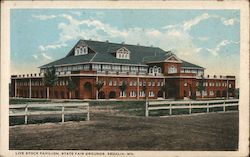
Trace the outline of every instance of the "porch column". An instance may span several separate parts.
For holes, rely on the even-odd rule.
[[[164,88],[163,94],[163,98],[166,99],[166,92]],[[164,76],[163,83],[164,87],[166,84],[166,80]]]
[[[137,77],[137,99],[139,99],[139,77]]]
[[[29,98],[31,98],[31,77],[29,80]]]
[[[16,82],[17,82],[15,78],[15,80],[14,93],[14,97],[17,97],[17,86]]]
[[[96,101],[98,98],[98,91],[96,89]],[[98,76],[96,76],[96,84],[98,81]]]
[[[229,83],[227,78],[227,99],[229,99],[228,87],[228,83]]]

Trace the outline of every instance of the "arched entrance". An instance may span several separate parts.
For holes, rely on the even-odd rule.
[[[84,85],[84,91],[83,92],[84,98],[88,98],[86,99],[92,98],[92,84],[90,82],[86,82]]]
[[[222,97],[226,97],[227,96],[227,92],[225,91],[222,92]]]
[[[218,91],[216,91],[216,97],[221,97],[221,93],[218,89]]]
[[[187,92],[188,91],[184,90],[184,97],[187,97]]]
[[[158,91],[157,97],[161,97],[162,99],[163,95],[163,91],[159,90],[161,91]]]
[[[109,98],[112,98],[110,99],[115,98],[116,98],[116,92],[115,91],[111,91],[109,94]]]
[[[98,98],[101,99],[105,99],[105,93],[102,91],[100,91],[98,95]]]

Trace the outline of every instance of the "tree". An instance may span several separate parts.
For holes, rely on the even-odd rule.
[[[43,80],[45,87],[47,87],[47,99],[49,99],[49,88],[55,86],[58,79],[58,78],[55,72],[55,68],[54,66],[51,68],[46,69],[46,73],[45,71]]]
[[[120,91],[121,90],[123,96],[124,91],[125,92],[127,88],[127,84],[124,80],[122,83],[123,84],[119,86]]]
[[[105,83],[101,81],[97,81],[99,82],[96,82],[95,86],[97,91],[97,94],[96,99],[98,99],[99,93],[102,88],[103,88],[104,84]]]
[[[168,97],[168,94],[170,87],[169,85],[165,83],[161,88],[161,90],[162,90],[164,94],[164,98]]]
[[[229,97],[230,96],[234,96],[235,90],[235,88],[231,86],[232,87],[228,88]]]
[[[71,92],[76,90],[77,87],[76,84],[72,81],[71,77],[69,77],[68,82],[67,88],[69,92],[69,99],[71,99]]]
[[[197,90],[201,93],[201,98],[203,98],[203,93],[201,92],[205,91],[206,88],[205,88],[204,84],[205,80],[203,76],[201,76],[201,78],[198,82]]]
[[[163,97],[167,98],[168,97],[170,92],[174,92],[174,88],[175,89],[173,85],[169,83],[165,83],[161,88],[161,89],[164,93],[165,96]]]

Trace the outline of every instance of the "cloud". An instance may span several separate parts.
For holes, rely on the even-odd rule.
[[[41,53],[41,54],[44,58],[48,60],[52,60],[52,57],[49,56],[45,53]]]
[[[237,22],[239,22],[239,20],[232,18],[229,19],[221,18],[221,22],[225,25],[227,26],[232,25],[233,25]]]
[[[210,39],[207,37],[201,37],[193,38],[189,32],[192,28],[200,23],[205,20],[210,18],[214,18],[218,19],[225,25],[231,25],[238,21],[234,19],[227,19],[223,17],[216,15],[211,15],[207,13],[204,13],[189,20],[184,21],[178,24],[172,25],[167,25],[163,27],[158,29],[152,28],[143,28],[133,27],[125,29],[119,29],[114,26],[108,24],[101,21],[101,20],[89,18],[90,19],[79,19],[71,14],[79,14],[78,11],[70,14],[63,14],[57,15],[57,17],[65,19],[66,21],[61,22],[57,25],[60,32],[58,40],[51,44],[45,45],[40,45],[39,50],[44,53],[43,57],[50,59],[50,56],[45,56],[49,51],[53,49],[53,50],[67,46],[67,42],[74,40],[81,39],[88,39],[105,41],[106,40],[113,41],[111,40],[123,42],[131,44],[138,43],[141,45],[153,45],[162,48],[166,50],[174,49],[176,50],[176,54],[183,57],[192,59],[194,55],[201,52],[203,49],[208,51],[214,56],[218,56],[221,47],[225,46],[229,44],[226,40],[218,44],[214,49],[202,48],[195,45],[193,40],[207,41]],[[153,36],[155,40],[150,40]]]
[[[79,16],[81,15],[81,12],[79,11],[70,11],[71,14]]]
[[[221,48],[226,46],[230,44],[238,44],[239,42],[232,41],[226,40],[222,40],[215,48],[211,49],[207,48],[207,51],[211,53],[212,55],[217,56],[218,56],[221,49]]]
[[[36,60],[38,59],[38,56],[34,54],[34,55],[31,56]]]
[[[32,15],[33,18],[41,20],[48,20],[53,19],[57,17],[56,15]]]
[[[198,24],[202,21],[212,17],[214,17],[208,14],[209,13],[205,13],[192,19],[188,21],[185,21],[182,26],[184,30],[189,30],[194,26]]]
[[[60,48],[65,47],[68,45],[64,43],[56,43],[54,44],[49,44],[45,46],[41,45],[39,46],[39,50],[42,51],[46,51],[50,49],[56,49]]]
[[[197,37],[197,39],[201,41],[205,41],[209,40],[209,37]]]

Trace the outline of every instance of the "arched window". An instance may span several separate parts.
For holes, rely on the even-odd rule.
[[[149,73],[153,73],[153,68],[151,68],[153,67],[149,68]]]
[[[157,71],[159,72],[157,73],[162,73],[162,71],[161,67],[158,67]]]
[[[156,72],[158,71],[156,66],[154,66],[154,73],[158,73]]]
[[[177,68],[173,65],[168,68],[168,72],[169,74],[173,73],[177,73]]]

